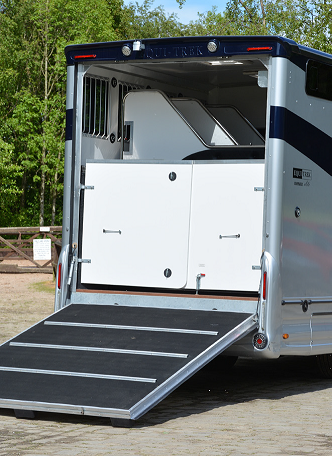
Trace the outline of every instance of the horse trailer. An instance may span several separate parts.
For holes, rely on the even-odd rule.
[[[332,200],[332,95],[332,55],[310,49],[285,38],[269,36],[207,36],[134,40],[67,46],[66,55],[68,65],[62,249],[57,267],[55,313],[0,347],[0,406],[14,409],[18,416],[29,416],[39,410],[110,417],[114,424],[127,424],[139,418],[214,358],[223,361],[225,357],[276,358],[287,355],[316,356],[324,375],[332,377]]]

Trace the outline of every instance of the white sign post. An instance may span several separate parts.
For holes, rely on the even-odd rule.
[[[33,242],[33,258],[35,261],[38,260],[51,260],[51,239],[34,239]]]

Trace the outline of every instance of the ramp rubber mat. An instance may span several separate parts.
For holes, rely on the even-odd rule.
[[[97,305],[72,304],[0,346],[0,407],[35,410],[46,410],[82,414],[101,415],[119,418],[137,418],[161,400],[209,360],[209,349],[217,345],[220,352],[254,327],[255,323],[252,315],[240,313],[98,305]],[[230,334],[227,346],[221,343]],[[217,354],[215,350],[210,353],[210,359]]]

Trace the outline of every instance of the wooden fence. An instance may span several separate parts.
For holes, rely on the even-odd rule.
[[[49,227],[18,227],[0,228],[0,272],[51,272],[55,269],[61,247],[61,238],[62,226],[51,226]],[[34,260],[33,249],[33,240],[38,239],[47,239],[51,239],[51,246],[52,258],[43,262]],[[3,260],[28,260],[29,266],[22,267],[6,262],[2,264]]]

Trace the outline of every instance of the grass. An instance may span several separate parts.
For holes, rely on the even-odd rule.
[[[40,282],[30,285],[32,286],[30,287],[39,292],[45,292],[54,294],[55,290],[55,281],[46,281],[44,282]]]

